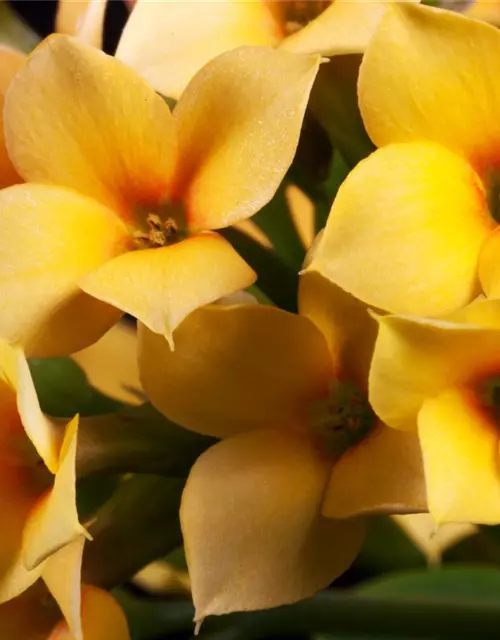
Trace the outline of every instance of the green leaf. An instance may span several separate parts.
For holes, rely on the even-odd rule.
[[[120,403],[100,393],[90,385],[85,373],[72,359],[64,357],[29,360],[29,365],[42,409],[47,414],[58,417],[70,417],[78,413],[82,415],[95,415],[115,411],[122,406]]]
[[[252,218],[252,221],[264,232],[271,242],[276,253],[289,267],[296,271],[301,269],[305,256],[305,249],[302,243],[290,213],[289,207],[285,197],[285,186],[283,183],[271,201]]]
[[[356,591],[359,595],[398,598],[418,598],[422,597],[435,599],[456,600],[457,608],[461,600],[500,604],[500,569],[485,566],[476,567],[468,566],[451,566],[426,570],[418,570],[398,573],[376,579],[357,588]]]
[[[257,286],[273,303],[283,309],[292,312],[297,312],[298,273],[286,265],[272,249],[267,248],[237,229],[231,227],[219,231],[233,246],[236,250],[256,272],[258,277]]]
[[[0,42],[5,45],[22,51],[28,53],[39,43],[40,39],[36,33],[30,29],[30,27],[19,18],[14,11],[10,9],[7,1],[0,1]]]
[[[76,463],[78,478],[97,474],[144,473],[185,478],[197,457],[217,440],[185,429],[170,421],[149,404],[147,403],[137,407],[127,407],[115,413],[81,418],[80,422]]]
[[[182,541],[178,514],[184,483],[184,479],[160,477],[153,475],[132,475],[123,479],[113,495],[97,512],[87,528],[93,539],[86,547],[84,553],[82,575],[85,582],[108,588],[116,587],[129,579],[145,565],[179,547]]]

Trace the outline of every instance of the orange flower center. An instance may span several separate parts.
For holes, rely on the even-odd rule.
[[[174,244],[186,237],[186,224],[183,206],[176,203],[168,203],[163,206],[151,209],[147,208],[137,208],[135,217],[137,221],[136,227],[132,229],[132,238],[137,249],[145,249],[158,248]]]
[[[311,404],[309,415],[309,424],[312,431],[318,438],[322,448],[328,453],[340,453],[355,444],[365,436],[375,424],[376,417],[365,394],[355,385],[349,382],[336,380],[331,383],[329,396]]]
[[[332,0],[293,0],[280,3],[282,15],[282,21],[284,25],[285,32],[289,35],[298,31],[315,19],[322,13],[332,4]]]

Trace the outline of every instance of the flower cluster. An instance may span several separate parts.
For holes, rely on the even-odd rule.
[[[137,320],[138,367],[145,396],[165,419],[154,434],[138,423],[131,458],[118,467],[112,443],[107,456],[109,474],[137,471],[137,457],[156,454],[159,440],[176,450],[166,424],[210,437],[189,471],[182,495],[180,519],[198,624],[209,615],[274,607],[309,597],[347,570],[361,548],[371,515],[429,512],[436,523],[500,524],[499,430],[500,384],[500,187],[500,95],[496,75],[500,52],[500,33],[492,26],[448,10],[423,6],[416,1],[252,2],[136,2],[113,57],[100,50],[105,2],[60,3],[59,33],[49,36],[28,56],[1,48],[0,103],[0,494],[3,506],[0,545],[0,636],[10,639],[127,640],[129,633],[123,612],[99,580],[82,585],[83,550],[95,543],[77,515],[77,479],[95,451],[78,436],[79,416],[64,421],[42,414],[27,359],[68,356],[94,343],[127,314]],[[357,104],[347,115],[367,140],[367,157],[352,167],[336,193],[326,224],[307,251],[291,309],[263,303],[259,288],[265,267],[239,249],[230,231],[276,201],[307,131],[303,120],[316,118],[329,134],[344,92],[330,72],[335,58],[358,63]],[[130,435],[130,428],[114,414],[98,417],[99,428]]]

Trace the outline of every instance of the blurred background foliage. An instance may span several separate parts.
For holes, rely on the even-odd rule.
[[[79,455],[79,511],[95,540],[86,551],[83,571],[85,580],[113,589],[128,614],[133,640],[190,639],[193,611],[177,513],[183,485],[192,462],[212,441],[170,424],[143,401],[135,358],[135,335],[132,321],[124,321],[93,346],[72,357],[30,361],[43,410],[54,416],[95,416],[83,424]],[[205,621],[200,634],[201,638],[227,640],[277,638],[323,640],[378,638],[427,638],[498,637],[500,633],[500,527],[446,526],[436,530],[426,515],[374,518],[364,548],[354,564],[330,589],[306,601],[269,611],[235,614]],[[225,231],[226,236],[259,273],[259,287],[251,290],[263,302],[296,311],[297,273],[316,232],[323,227],[335,194],[350,168],[373,149],[357,113],[355,90],[359,58],[350,55],[330,63],[313,95],[313,110],[307,117],[297,157],[284,184],[272,201],[248,224]],[[0,41],[28,51],[44,36],[53,31],[57,2],[47,0],[0,2]],[[111,0],[106,15],[104,49],[112,54],[129,11],[121,0]],[[117,418],[103,429],[96,416],[118,411]],[[145,444],[141,450],[133,434],[139,429]]]

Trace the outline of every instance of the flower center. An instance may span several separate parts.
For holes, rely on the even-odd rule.
[[[146,222],[148,227],[148,231],[134,231],[133,236],[134,240],[140,248],[156,248],[165,246],[169,244],[173,244],[179,240],[179,230],[174,218],[168,218],[164,220],[157,214],[153,213],[149,213],[146,218]]]
[[[486,183],[486,187],[488,203],[488,206],[490,214],[497,223],[500,222],[500,175],[497,170],[492,170],[489,174]]]
[[[331,383],[329,396],[312,404],[309,415],[309,423],[312,430],[318,438],[323,449],[328,453],[338,454],[355,444],[365,436],[375,424],[376,417],[364,393],[355,385],[349,382],[336,380]]]
[[[285,31],[289,35],[295,33],[304,27],[324,12],[334,0],[294,0],[281,3],[282,19]]]
[[[490,414],[495,422],[500,426],[500,376],[491,376],[480,381],[480,382],[476,388],[476,397],[479,401],[480,405]]]

